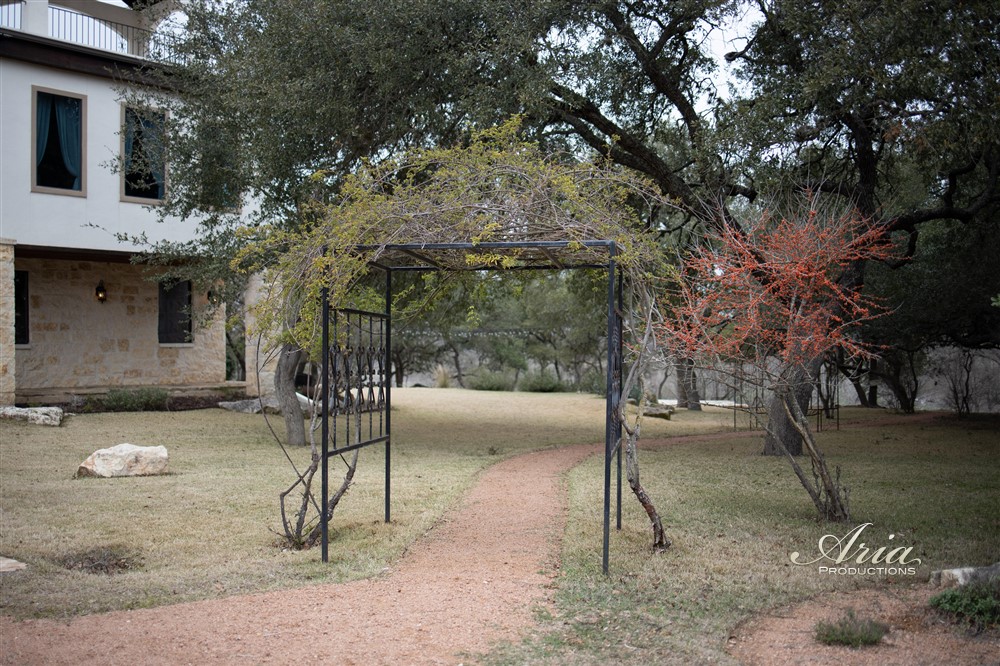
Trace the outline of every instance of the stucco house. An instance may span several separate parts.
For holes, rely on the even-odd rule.
[[[132,110],[121,103],[120,87],[139,80],[143,63],[170,60],[169,40],[155,29],[172,8],[171,2],[156,2],[139,11],[139,3],[90,0],[0,0],[0,309],[0,404],[56,401],[118,387],[162,387],[170,389],[209,389],[233,385],[226,382],[224,317],[220,316],[204,328],[191,321],[191,308],[208,299],[185,282],[170,286],[151,280],[147,270],[129,261],[137,248],[120,242],[115,234],[146,234],[150,240],[187,240],[195,225],[177,220],[158,221],[155,209],[170,181],[170,164],[156,164],[140,178],[129,177],[129,163],[155,140],[156,112]]]

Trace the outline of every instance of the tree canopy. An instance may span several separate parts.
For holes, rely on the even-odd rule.
[[[180,250],[223,269],[246,236],[229,233],[234,225],[267,222],[269,230],[310,224],[314,205],[335,201],[356,173],[417,148],[468,142],[471,133],[521,113],[525,130],[544,152],[557,150],[588,159],[596,154],[650,180],[667,196],[641,211],[648,227],[678,245],[701,241],[706,229],[741,229],[759,214],[760,203],[806,190],[858,211],[886,231],[902,236],[908,254],[915,254],[922,225],[935,220],[994,225],[1000,194],[1000,129],[995,106],[1000,94],[1000,29],[991,0],[797,2],[793,0],[494,0],[361,2],[357,0],[195,0],[187,4],[186,67],[161,73],[165,94],[150,93],[149,103],[168,109],[170,184],[162,214],[201,215],[202,238]],[[849,289],[863,284],[867,262],[845,265],[839,280]],[[732,49],[721,62],[711,45],[718,34],[731,39]],[[714,78],[724,67],[737,84],[722,91]]]
[[[625,2],[484,0],[399,2],[241,0],[237,2],[190,2],[186,48],[190,66],[168,76],[183,98],[173,111],[171,202],[181,213],[212,206],[237,192],[251,192],[262,204],[265,216],[291,216],[369,158],[378,160],[412,146],[452,145],[475,127],[485,128],[519,112],[547,145],[584,148],[647,176],[669,195],[691,219],[736,222],[725,212],[730,202],[742,205],[777,188],[806,186],[845,199],[868,216],[884,216],[892,228],[910,232],[926,219],[969,219],[997,198],[998,132],[995,114],[1000,47],[994,8],[988,0],[884,3],[871,0],[808,3],[780,0],[759,4],[740,0],[649,0]],[[718,90],[713,77],[720,65],[709,45],[724,25],[742,47],[725,58],[740,84],[730,92]],[[319,170],[328,176],[323,182],[307,178]]]

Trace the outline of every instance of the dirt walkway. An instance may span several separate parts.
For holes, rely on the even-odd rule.
[[[532,453],[512,458],[486,470],[458,507],[415,544],[388,574],[374,579],[84,617],[65,623],[48,620],[17,622],[0,616],[0,661],[4,664],[266,664],[458,664],[465,653],[483,652],[498,640],[518,638],[533,622],[533,608],[548,603],[566,517],[566,501],[561,475],[600,448],[592,445]]]

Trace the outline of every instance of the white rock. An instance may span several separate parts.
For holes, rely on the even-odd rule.
[[[251,414],[259,414],[262,412],[269,414],[280,414],[276,399],[271,396],[269,396],[264,399],[255,398],[237,401],[218,402],[218,407],[230,411]]]
[[[0,573],[7,573],[22,570],[27,568],[27,565],[14,559],[6,557],[0,556]]]
[[[1000,577],[1000,562],[984,567],[967,567],[942,570],[932,572],[930,582],[933,587],[941,587],[946,588],[963,586],[973,580],[985,580]]]
[[[58,407],[21,408],[8,406],[9,407],[0,407],[0,419],[25,421],[32,424],[52,426],[60,426],[64,414],[62,409]]]
[[[125,443],[99,450],[90,455],[79,467],[75,476],[80,477],[88,476],[109,478],[110,477],[158,475],[168,473],[168,452],[164,446],[146,447],[137,446],[129,443]]]

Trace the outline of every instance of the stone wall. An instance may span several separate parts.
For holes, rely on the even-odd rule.
[[[14,290],[14,247],[13,242],[5,239],[0,239],[0,405],[13,405],[15,401],[15,367]]]
[[[16,269],[28,271],[30,344],[18,346],[16,354],[16,380],[18,396],[79,389],[136,386],[165,386],[176,387],[224,383],[226,378],[224,317],[220,314],[205,326],[198,326],[198,309],[208,302],[205,294],[194,294],[195,326],[192,343],[161,345],[158,341],[158,285],[144,276],[144,268],[129,264],[70,260],[17,258]],[[107,301],[97,301],[95,289],[101,280],[107,289]]]
[[[257,322],[253,312],[253,305],[258,303],[267,296],[267,287],[262,276],[255,273],[250,279],[246,289],[244,300],[248,307],[246,315],[247,332],[245,358],[246,364],[246,393],[251,396],[268,396],[274,394],[274,377],[277,365],[277,357],[273,346],[265,336],[261,336],[256,326]]]

